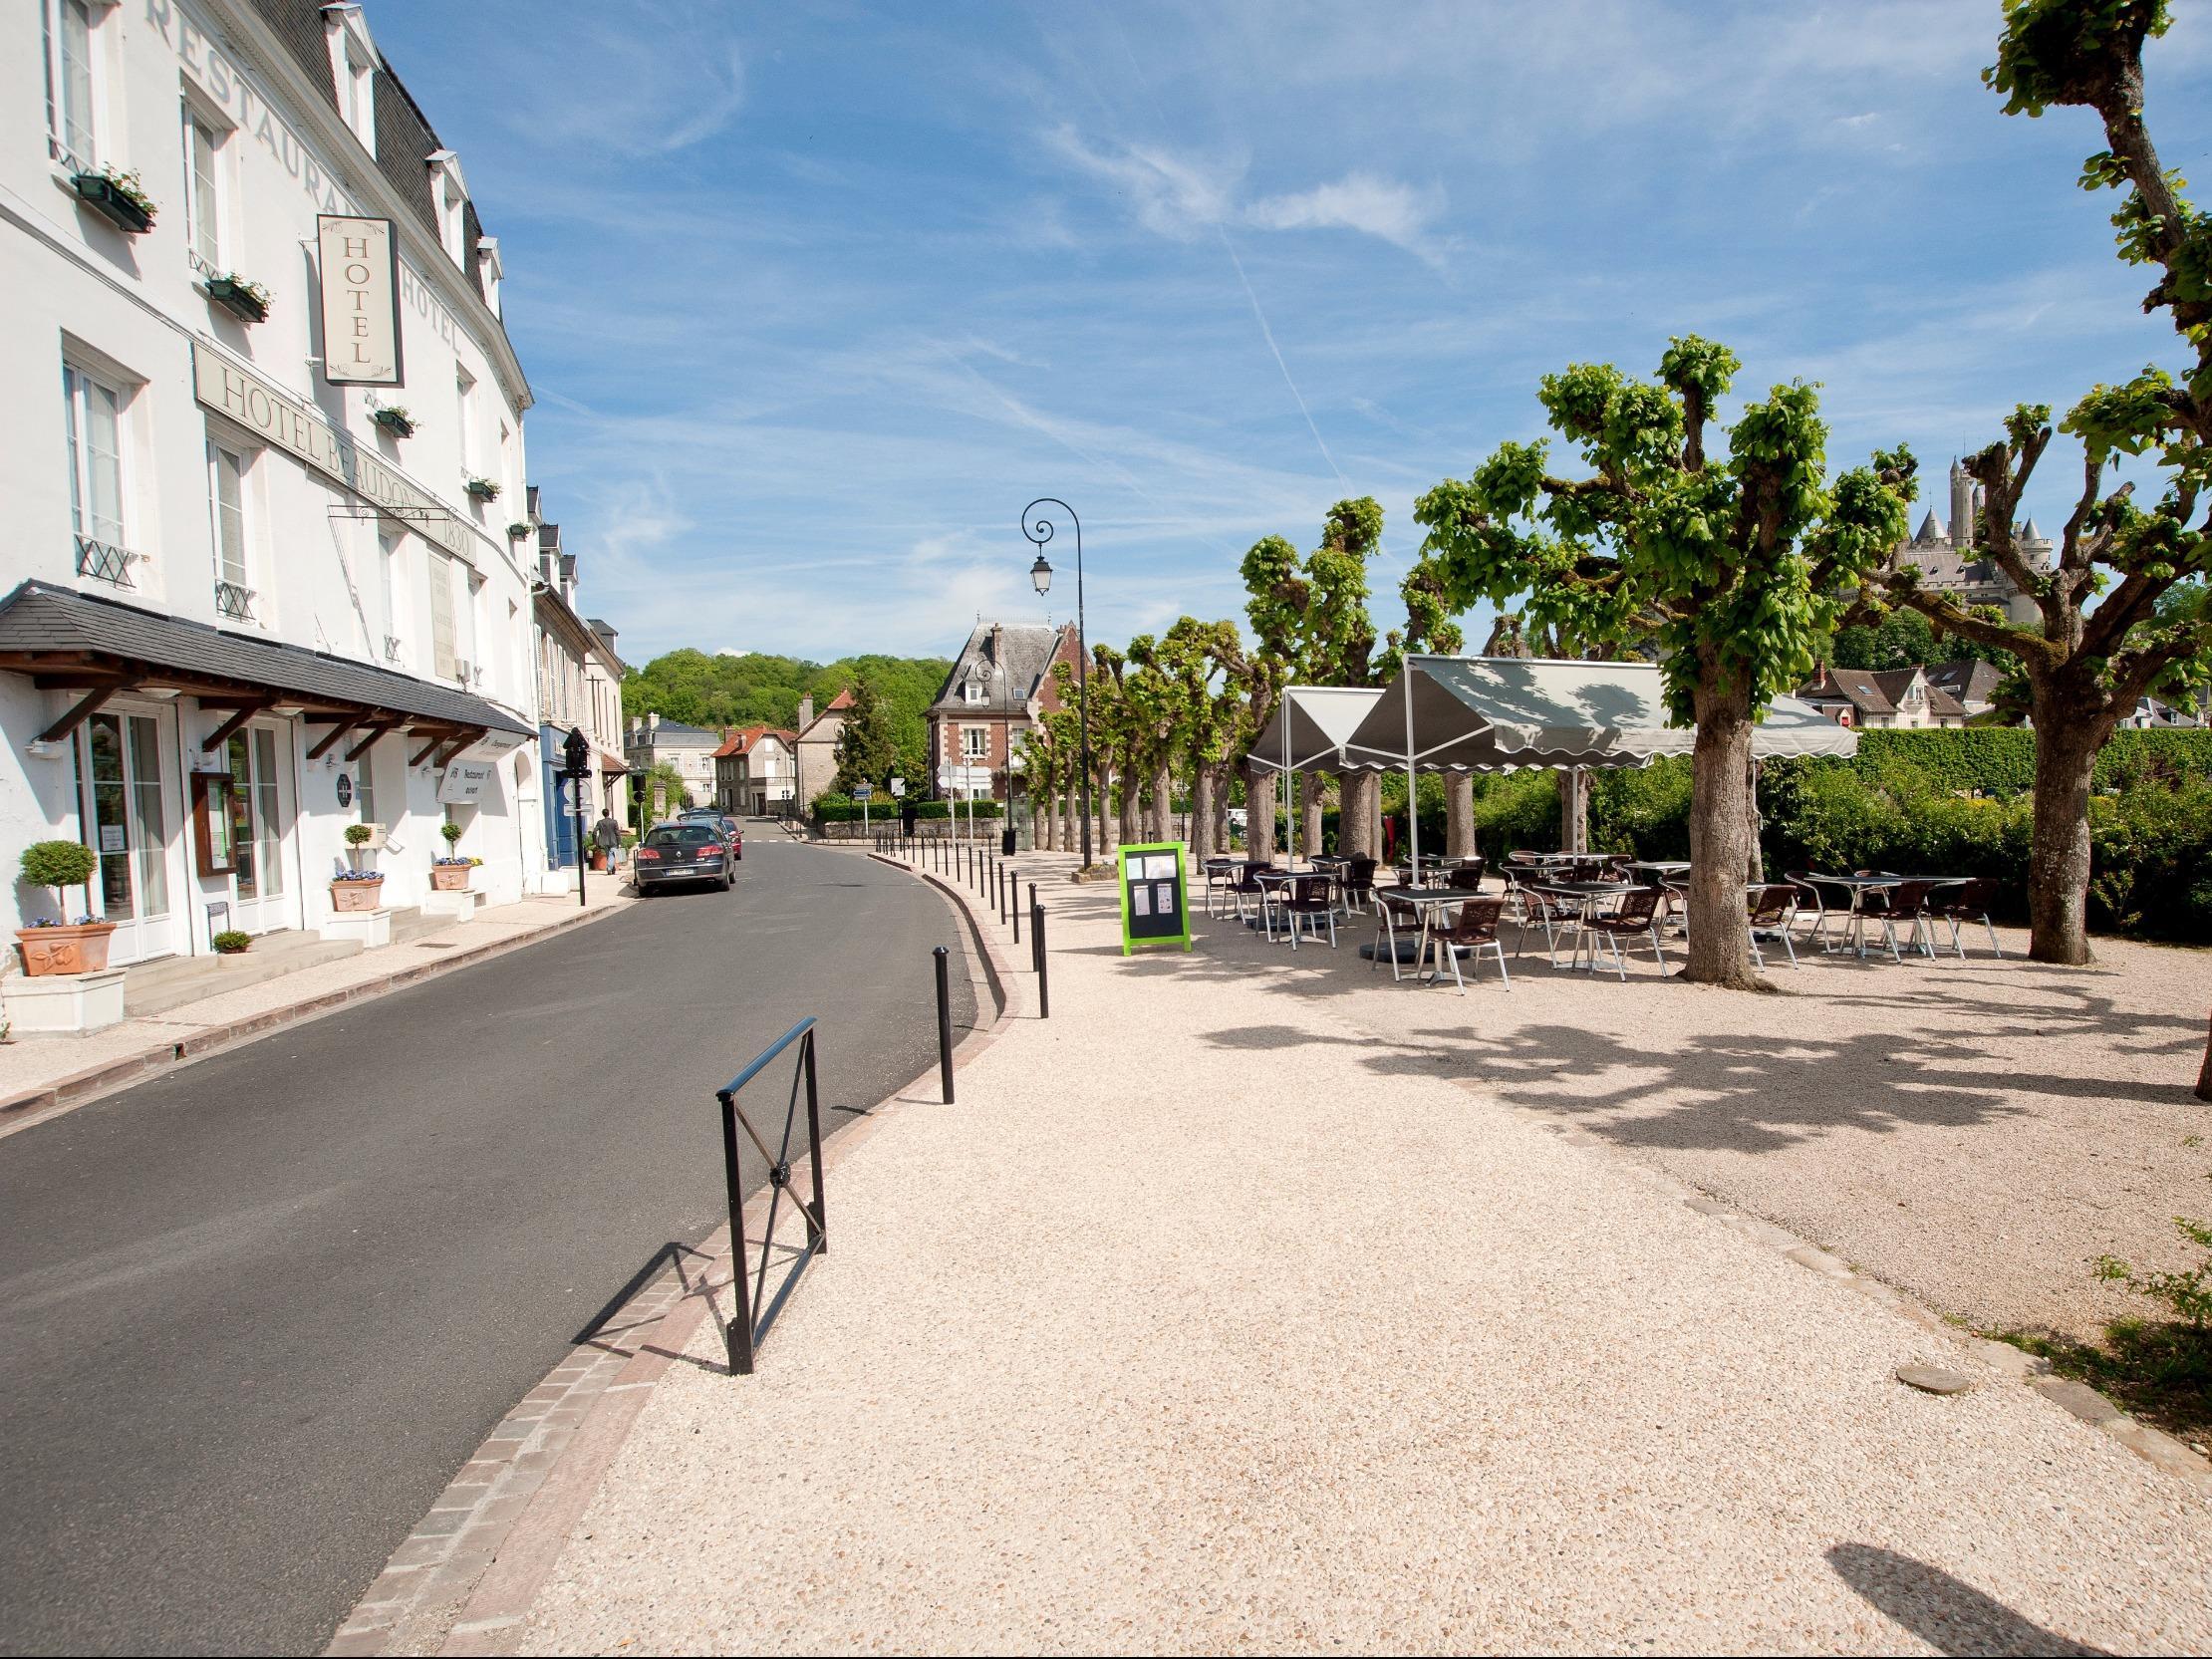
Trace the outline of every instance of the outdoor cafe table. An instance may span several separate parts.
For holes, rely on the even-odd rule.
[[[1867,914],[1863,905],[1866,894],[1891,889],[1901,884],[1903,878],[1892,876],[1836,876],[1808,874],[1803,879],[1807,884],[1844,890],[1849,898],[1849,934],[1851,946],[1859,960],[1865,957],[1864,925]],[[1823,950],[1832,951],[1837,948],[1823,944]]]
[[[1693,868],[1688,861],[1632,861],[1628,867],[1633,870],[1648,873],[1663,880],[1669,877],[1685,875]]]
[[[1417,969],[1426,957],[1435,915],[1454,906],[1469,902],[1477,896],[1465,891],[1443,888],[1417,888],[1404,891],[1394,891],[1391,897],[1416,907],[1420,917],[1420,929],[1416,941],[1415,963]]]

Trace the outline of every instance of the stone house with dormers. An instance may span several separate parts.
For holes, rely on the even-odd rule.
[[[1008,798],[1013,779],[1019,775],[1021,737],[1043,714],[1061,706],[1053,666],[1064,662],[1073,670],[1079,653],[1075,625],[1027,626],[979,622],[958,656],[944,686],[926,715],[932,765],[931,790],[941,798]]]
[[[713,754],[715,770],[714,803],[725,813],[786,816],[792,812],[796,786],[796,733],[763,725],[756,725],[731,732]]]
[[[1855,670],[1823,666],[1814,680],[1798,690],[1797,695],[1842,724],[1862,729],[1881,728],[1916,729],[1965,726],[1968,710],[1951,691],[1931,683],[1927,669],[1918,666],[1890,671]]]

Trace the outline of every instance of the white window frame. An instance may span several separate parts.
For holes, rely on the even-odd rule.
[[[382,61],[369,32],[362,8],[358,3],[327,4],[323,10],[339,116],[373,158],[377,154],[375,87],[375,74]]]
[[[204,277],[228,272],[231,138],[236,127],[188,92],[181,100],[180,126],[183,150],[183,196],[186,230],[186,258],[194,271]],[[203,181],[197,163],[195,135],[203,131],[209,138],[209,171]]]
[[[439,149],[425,158],[431,174],[432,195],[440,242],[451,261],[465,272],[467,257],[464,208],[470,197],[457,155],[448,149]]]
[[[242,443],[222,432],[210,428],[206,443],[213,577],[218,621],[262,623],[253,603],[257,597],[255,547],[257,519],[254,502],[256,446]],[[235,513],[237,540],[235,564],[226,545],[224,476],[234,476],[236,491]]]
[[[49,157],[73,172],[96,168],[112,146],[107,118],[107,42],[105,26],[118,0],[44,0],[41,4]],[[85,109],[73,112],[70,107],[70,84],[65,53],[68,18],[83,15],[87,36],[82,66]]]
[[[378,530],[378,584],[383,606],[383,633],[381,662],[397,667],[404,663],[405,639],[399,627],[404,591],[400,583],[401,567],[406,553],[407,537],[404,531],[389,529],[380,523]]]
[[[990,727],[986,725],[962,725],[962,761],[965,766],[978,763],[989,764],[991,758]]]
[[[131,550],[131,468],[130,408],[136,388],[65,350],[63,379],[66,449],[71,485],[72,531],[80,574],[90,547],[102,550],[95,558],[110,563],[121,575],[107,578],[128,587],[130,563],[143,556]],[[115,510],[112,518],[103,520],[89,508],[94,497],[93,399],[98,394],[113,404],[114,425],[113,481]]]
[[[442,682],[455,679],[455,666],[459,660],[453,599],[451,566],[457,562],[433,549],[428,551],[428,596],[430,631],[430,665],[433,677]]]

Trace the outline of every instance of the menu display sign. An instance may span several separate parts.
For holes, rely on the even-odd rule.
[[[1123,952],[1127,957],[1137,946],[1179,943],[1187,953],[1191,948],[1191,940],[1184,843],[1125,845],[1118,850]]]

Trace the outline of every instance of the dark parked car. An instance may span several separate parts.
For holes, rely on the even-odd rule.
[[[732,886],[734,851],[716,818],[682,819],[657,825],[649,830],[634,854],[634,880],[638,893],[643,897],[675,883],[717,883],[725,892]]]

